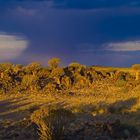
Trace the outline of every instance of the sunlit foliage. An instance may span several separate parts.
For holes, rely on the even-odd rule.
[[[140,64],[136,64],[132,66],[133,67],[126,70],[126,71],[122,69],[109,68],[101,67],[103,68],[95,67],[86,67],[86,66],[76,62],[70,63],[68,66],[64,67],[60,67],[61,60],[58,58],[53,58],[48,61],[48,66],[41,66],[41,64],[37,62],[34,62],[24,66],[20,64],[15,65],[10,63],[1,63],[0,66],[0,93],[8,93],[9,91],[15,93],[19,93],[36,92],[41,91],[44,93],[49,92],[54,93],[59,92],[64,90],[77,89],[81,89],[93,87],[97,81],[107,80],[111,80],[117,83],[117,85],[121,83],[126,83],[128,86],[127,82],[136,80],[139,81],[139,78]]]

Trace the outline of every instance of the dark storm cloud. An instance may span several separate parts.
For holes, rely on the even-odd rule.
[[[140,1],[138,0],[132,0],[134,1],[130,0],[87,0],[89,1],[85,0],[54,0],[55,6],[61,8],[71,8],[86,9],[101,8],[110,8],[124,6],[138,6],[140,5]]]
[[[125,6],[135,7],[140,6],[140,1],[138,0],[114,0],[116,1],[112,0],[87,0],[89,1],[85,0],[1,0],[0,3],[1,8],[3,6],[11,6],[16,4],[20,4],[26,2],[26,3],[41,2],[51,2],[55,5],[52,6],[59,8],[71,8],[84,9],[88,9],[105,8],[112,8],[116,7]]]
[[[17,58],[13,60],[14,62],[25,63],[33,61],[39,61],[46,64],[47,60],[52,57],[58,57],[62,58],[65,64],[66,64],[72,61],[78,61],[90,65],[94,64],[115,65],[129,65],[133,62],[138,61],[139,52],[135,53],[121,52],[113,51],[117,49],[114,46],[122,45],[122,49],[129,43],[127,50],[132,50],[132,46],[139,42],[140,38],[140,32],[139,28],[140,22],[140,2],[137,0],[115,0],[117,1],[111,0],[35,0],[2,0],[0,3],[0,32],[4,32],[8,34],[21,34],[25,36],[29,42],[27,49]],[[104,49],[111,45],[114,50]]]

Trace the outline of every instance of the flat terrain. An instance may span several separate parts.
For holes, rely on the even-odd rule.
[[[106,121],[110,119],[120,119],[124,123],[130,124],[135,126],[138,127],[140,126],[139,115],[140,117],[140,90],[139,86],[135,87],[134,89],[129,91],[125,91],[124,87],[117,87],[110,83],[110,84],[99,82],[98,82],[94,88],[71,91],[70,93],[74,93],[75,95],[68,94],[70,95],[68,95],[64,93],[61,93],[61,95],[49,95],[33,94],[35,95],[26,94],[22,95],[18,94],[11,94],[1,95],[0,98],[0,119],[3,120],[7,119],[14,120],[21,120],[25,118],[30,116],[33,112],[43,106],[57,106],[69,109],[74,113],[81,113],[81,115],[85,116],[85,114],[94,118],[94,119]]]
[[[53,140],[64,140],[79,140],[108,139],[140,139],[140,122],[139,118],[140,114],[140,75],[139,70],[135,70],[133,69],[135,65],[131,68],[96,67],[86,67],[77,63],[72,63],[67,67],[63,68],[56,65],[45,68],[41,67],[39,63],[31,63],[30,65],[24,66],[8,64],[2,64],[1,68],[0,79],[0,139],[5,140],[16,140],[23,139],[37,140],[39,139],[44,140],[48,139]],[[57,60],[53,59],[52,64]]]

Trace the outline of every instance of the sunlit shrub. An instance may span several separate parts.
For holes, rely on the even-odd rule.
[[[65,129],[68,123],[72,120],[74,116],[71,111],[62,108],[58,109],[54,108],[51,109],[43,108],[41,109],[36,111],[32,114],[31,119],[33,122],[37,124],[40,137],[41,140],[61,140]]]

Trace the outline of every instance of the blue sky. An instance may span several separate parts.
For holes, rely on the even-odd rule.
[[[140,63],[140,1],[138,0],[67,0],[0,0],[0,62],[9,61],[9,62],[26,64],[35,61],[41,62],[42,64],[46,65],[48,60],[53,57],[57,57],[61,58],[64,65],[66,65],[73,61],[76,61],[87,65],[126,66],[130,66],[134,63]]]

